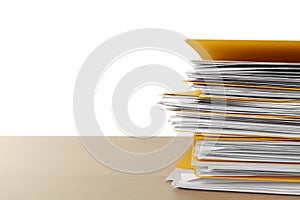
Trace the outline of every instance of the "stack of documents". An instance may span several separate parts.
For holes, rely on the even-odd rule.
[[[182,93],[165,93],[160,104],[174,113],[170,120],[175,130],[182,132],[194,132],[194,143],[178,163],[177,167],[167,179],[171,181],[174,187],[194,189],[230,191],[269,193],[300,195],[300,42],[265,41],[257,45],[257,50],[262,51],[258,46],[263,46],[265,50],[262,55],[254,57],[255,51],[252,44],[250,57],[242,53],[236,57],[214,52],[211,54],[220,59],[193,61],[194,70],[188,72],[189,80],[192,84],[193,91]],[[248,51],[247,46],[241,45],[244,41],[228,41],[224,47],[224,41],[220,41],[222,47],[233,52],[238,45],[241,52],[244,48]],[[284,53],[282,59],[271,47],[273,43],[274,48],[281,45],[285,48],[293,46],[294,54],[290,53],[288,58]],[[272,60],[272,55],[278,56]],[[204,41],[206,45],[210,42]],[[211,42],[216,45],[216,41]]]

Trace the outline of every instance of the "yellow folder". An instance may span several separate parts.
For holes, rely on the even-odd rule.
[[[243,61],[268,62],[291,62],[300,63],[300,41],[296,41],[262,40],[215,40],[193,39],[189,39],[185,41],[197,51],[200,56],[203,60],[220,60]]]
[[[300,63],[300,41],[280,41],[260,40],[262,41],[254,40],[214,40],[192,39],[188,39],[186,42],[195,49],[203,60],[218,60],[241,61],[268,62],[277,62]],[[234,176],[236,177],[210,177],[213,178],[229,178],[236,179],[259,180],[270,180],[296,182],[300,182],[300,177],[295,176],[293,177],[274,177],[264,176],[240,177]],[[187,151],[177,163],[175,167],[186,169],[194,169],[191,163],[193,154],[193,146],[187,150]],[[208,138],[202,133],[195,133],[194,140],[194,144],[199,139],[215,139],[217,138]],[[177,95],[191,95],[202,96],[200,91],[192,93],[183,93]],[[300,138],[274,138],[274,140],[300,140]],[[270,138],[259,137],[255,138],[249,136],[250,139],[270,140]],[[231,86],[256,87],[258,86],[244,85],[239,85],[228,85]],[[274,86],[264,86],[265,88],[272,89],[281,89],[282,88],[272,88]],[[248,98],[232,100],[248,100],[252,101],[254,99]],[[288,88],[292,90],[300,90],[300,88]],[[229,139],[225,136],[216,139]],[[296,118],[300,118],[300,116],[293,116]],[[277,117],[275,116],[265,116],[268,117]],[[210,97],[202,97],[205,98],[212,98]],[[201,48],[198,48],[200,44]]]

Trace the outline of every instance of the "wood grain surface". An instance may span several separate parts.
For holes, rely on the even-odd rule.
[[[85,150],[78,137],[0,137],[0,199],[9,200],[22,199],[35,200],[52,199],[56,200],[60,199],[69,200],[67,199],[78,200],[76,199],[88,200],[92,199],[103,200],[110,199],[115,200],[119,199],[126,200],[158,199],[169,200],[210,200],[220,199],[237,200],[242,200],[252,199],[259,200],[300,199],[298,196],[250,194],[246,193],[222,192],[199,191],[182,189],[173,189],[170,184],[164,181],[167,175],[174,169],[174,165],[168,167],[158,172],[140,175],[136,175],[117,172],[104,166],[97,161]],[[139,140],[128,138],[123,138],[115,137],[110,140],[123,148],[134,151],[144,150],[145,151],[165,145],[171,138],[157,138],[150,140]]]

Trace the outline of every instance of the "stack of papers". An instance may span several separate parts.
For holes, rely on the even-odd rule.
[[[165,93],[160,104],[175,114],[169,119],[176,131],[185,132],[194,132],[194,142],[192,147],[179,162],[176,169],[169,176],[167,180],[172,181],[172,186],[193,189],[250,192],[286,194],[300,195],[300,67],[300,63],[290,62],[223,61],[203,60],[205,61],[193,61],[194,70],[188,72],[189,80],[192,84],[193,91],[185,93]]]

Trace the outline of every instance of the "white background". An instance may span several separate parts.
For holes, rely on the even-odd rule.
[[[165,1],[159,0],[143,1],[139,0],[135,1],[57,1],[53,0],[46,3],[39,1],[13,1],[0,2],[0,121],[0,135],[77,135],[73,120],[72,107],[72,96],[75,80],[82,64],[88,55],[100,44],[114,35],[137,28],[162,28],[172,30],[193,38],[228,39],[269,39],[300,40],[299,18],[300,1],[274,1],[253,0],[249,1],[216,1],[212,0],[202,1]],[[135,119],[140,119],[142,127],[148,109],[144,107],[145,111],[136,113],[131,109]],[[139,103],[136,103],[137,109],[141,109]],[[140,102],[136,96],[134,102]],[[140,92],[141,101],[144,94]],[[114,133],[107,134],[118,135]]]

